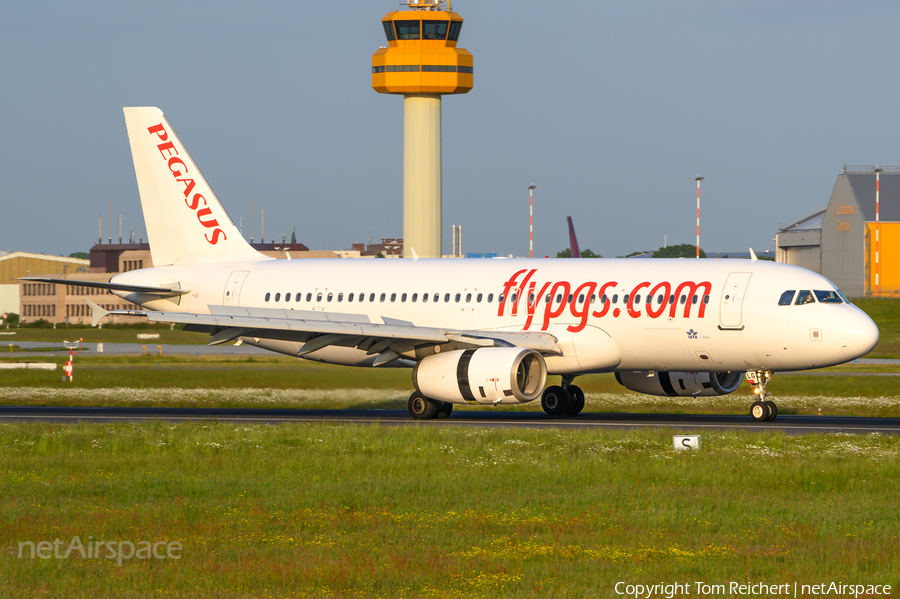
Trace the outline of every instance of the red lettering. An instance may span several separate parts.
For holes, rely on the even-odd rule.
[[[174,156],[178,154],[173,142],[167,142],[159,145],[157,147],[160,153],[164,159]]]
[[[205,198],[201,194],[197,193],[193,197],[190,203],[186,197],[185,201],[186,205],[192,210],[196,210],[202,200],[204,206],[207,204]]]
[[[592,312],[592,316],[596,318],[600,318],[606,315],[610,308],[612,302],[606,301],[607,302],[602,302],[603,297],[606,293],[608,288],[615,287],[618,283],[614,281],[605,283],[598,291],[598,294],[601,300],[601,310]]]
[[[542,331],[546,331],[549,326],[549,322],[551,318],[555,318],[561,315],[565,309],[570,291],[570,286],[568,282],[558,282],[553,285],[550,292],[551,298],[550,303],[545,304],[544,317],[543,322]],[[557,290],[563,290],[562,297],[556,308],[553,308],[554,296],[557,295]]]
[[[157,135],[161,141],[165,141],[168,139],[168,135],[164,128],[162,123],[155,125],[148,128],[148,132],[152,134],[157,134]]]
[[[194,179],[178,178],[176,180],[181,183],[185,186],[184,195],[186,199],[189,196],[195,185]]]
[[[221,236],[223,240],[227,240],[227,237],[223,231],[219,227],[212,232],[212,239],[210,239],[209,234],[206,234],[205,237],[208,242],[213,245],[217,244],[219,240],[219,236]]]
[[[209,228],[214,227],[218,227],[219,223],[215,218],[211,218],[205,221],[204,222],[203,217],[209,216],[212,214],[212,210],[207,207],[197,211],[197,217],[200,223],[205,227]]]
[[[575,291],[573,301],[570,306],[570,311],[574,317],[579,318],[581,322],[576,325],[570,325],[567,330],[574,333],[582,330],[585,328],[590,310],[590,299],[596,288],[596,283],[592,282],[582,283]],[[581,305],[581,309],[577,310],[579,303],[579,297],[583,292],[585,296],[585,300]]]
[[[550,285],[550,282],[546,282],[542,287],[540,291],[535,295],[533,301],[530,296],[533,294],[535,287],[535,283],[531,283],[528,300],[526,300],[527,318],[526,322],[522,330],[527,330],[530,328],[537,305],[540,303],[547,289]]]
[[[675,289],[675,302],[671,304],[669,316],[674,318],[676,313],[677,304],[679,301],[679,297],[683,290],[687,291],[685,298],[683,317],[688,319],[690,315],[693,295],[698,295],[698,300],[700,304],[697,316],[703,319],[705,312],[705,307],[704,296],[709,294],[711,290],[711,282],[696,283],[692,282],[683,282]],[[705,291],[701,295],[697,293],[701,288]]]
[[[181,170],[176,170],[172,165],[179,165],[184,168],[185,174],[188,170],[185,163],[178,156],[174,156],[168,160],[168,166],[174,177],[178,178],[182,176],[183,174]]]
[[[521,301],[522,297],[525,293],[526,286],[531,278],[535,273],[537,269],[532,269],[525,278],[517,291],[515,301],[512,307],[511,316],[517,316],[518,306]]]
[[[526,269],[522,269],[513,274],[504,284],[504,288],[499,305],[498,316],[503,316],[506,302],[508,299],[510,291],[516,283],[517,277],[528,270]]]
[[[627,307],[628,314],[633,318],[639,318],[641,314],[640,310],[634,310],[635,299],[640,289],[650,286],[650,282],[643,282],[634,288],[629,296]]]
[[[654,309],[652,301],[647,305],[647,315],[651,318],[657,318],[662,315],[669,300],[669,296],[671,292],[671,286],[667,281],[656,285],[649,293],[650,297],[655,297],[659,291],[663,290],[664,292],[663,301],[659,303],[658,307]]]

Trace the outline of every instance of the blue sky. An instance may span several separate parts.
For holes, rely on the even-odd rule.
[[[890,65],[897,53],[900,4],[893,2],[771,1],[737,2],[714,0],[549,3],[530,0],[494,2],[459,0],[452,6],[465,20],[459,43],[475,55],[475,88],[468,94],[443,99],[443,246],[449,253],[452,223],[463,225],[464,251],[528,255],[528,184],[535,182],[535,255],[553,255],[568,245],[565,216],[574,216],[580,244],[609,257],[671,244],[695,242],[696,174],[702,174],[701,246],[708,251],[771,250],[776,229],[825,206],[843,163],[897,165],[897,77]],[[114,237],[118,237],[118,213],[123,214],[124,235],[145,236],[121,107],[153,104],[163,110],[233,219],[249,238],[250,199],[257,210],[255,240],[259,240],[259,208],[265,208],[266,240],[288,235],[295,221],[298,238],[312,249],[340,249],[371,238],[402,236],[402,97],[376,94],[371,88],[371,54],[385,43],[380,20],[397,2],[272,3],[200,2],[20,2],[4,7],[0,28],[0,70],[3,76],[0,159],[0,249],[57,254],[85,251],[97,240],[97,217],[102,213],[106,239],[108,202],[113,200]]]

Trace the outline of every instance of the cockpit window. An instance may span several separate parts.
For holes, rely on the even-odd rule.
[[[795,305],[803,305],[805,304],[814,303],[815,299],[811,291],[803,290],[798,293]]]
[[[795,290],[788,290],[783,293],[780,298],[778,304],[779,306],[791,305],[795,292]]]
[[[835,290],[815,290],[814,293],[818,301],[822,303],[840,304],[844,302]]]
[[[836,289],[836,291],[839,296],[844,302],[848,304],[852,304],[852,303],[846,296],[846,295],[841,292],[840,289]]]

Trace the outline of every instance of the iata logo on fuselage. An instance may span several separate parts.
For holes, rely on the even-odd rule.
[[[167,165],[175,180],[184,186],[183,192],[185,205],[191,210],[196,212],[197,218],[200,224],[213,231],[204,235],[205,240],[212,245],[216,245],[221,240],[227,239],[216,218],[212,217],[212,210],[208,207],[205,197],[200,193],[192,193],[196,184],[193,178],[187,175],[188,171],[186,163],[179,157],[179,153],[173,142],[169,140],[169,134],[161,123],[148,128],[149,134],[156,134],[162,143],[156,146],[163,159],[167,161]]]
[[[535,275],[538,269],[522,269],[513,274],[504,284],[497,315],[501,317],[508,311],[510,316],[517,316],[524,297],[526,320],[522,330],[531,329],[538,308],[543,305],[541,331],[548,330],[551,320],[563,316],[567,308],[569,313],[579,321],[566,329],[571,332],[579,332],[585,328],[589,317],[602,318],[610,314],[617,319],[623,312],[617,307],[611,309],[613,302],[602,299],[615,291],[620,284],[615,280],[603,283],[588,281],[577,285],[566,281],[537,283]],[[648,318],[656,319],[667,313],[670,319],[676,318],[680,304],[683,318],[690,318],[693,304],[698,303],[696,318],[704,318],[706,305],[712,286],[709,281],[698,282],[686,281],[676,284],[665,282],[654,284],[649,281],[644,281],[634,286],[631,291],[623,296],[625,311],[631,318],[638,318],[645,314]],[[601,308],[593,312],[591,298],[597,296],[601,297]],[[649,301],[642,304],[639,299],[644,288]],[[656,296],[661,296],[664,301],[651,301]]]

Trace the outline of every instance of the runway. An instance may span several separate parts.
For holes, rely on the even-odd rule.
[[[345,423],[396,426],[460,426],[483,427],[575,429],[603,428],[624,430],[644,428],[666,428],[676,432],[687,432],[735,430],[756,431],[778,431],[789,434],[821,433],[886,434],[900,434],[900,418],[874,418],[831,416],[799,416],[781,415],[774,422],[755,423],[749,416],[719,415],[584,413],[574,418],[552,417],[540,412],[494,412],[457,410],[446,420],[414,421],[405,410],[309,410],[198,408],[5,406],[0,408],[0,422],[51,422],[58,423],[91,422],[104,423],[154,421],[178,422],[207,421],[278,424],[283,423]]]

